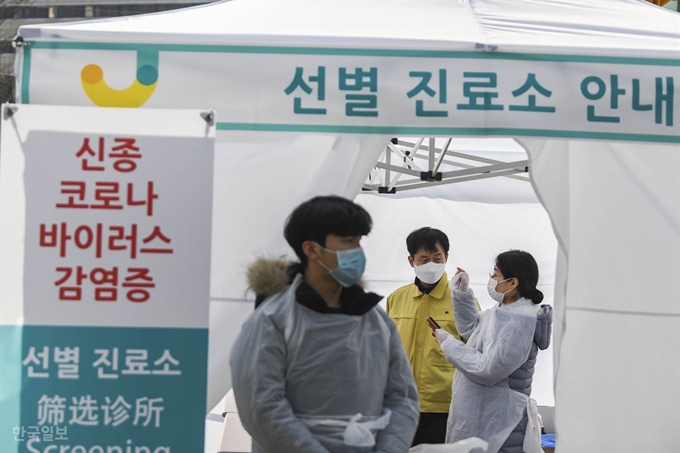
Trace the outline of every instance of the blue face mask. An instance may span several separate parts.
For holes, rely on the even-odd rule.
[[[329,252],[336,254],[338,265],[336,269],[331,269],[326,266],[319,260],[316,261],[343,287],[349,287],[357,283],[360,279],[364,272],[366,263],[365,255],[361,247],[338,251],[329,250],[320,245],[318,246]]]

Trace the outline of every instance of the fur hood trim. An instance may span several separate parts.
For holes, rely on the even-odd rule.
[[[258,295],[265,296],[269,296],[277,293],[284,289],[289,283],[288,269],[294,262],[284,259],[259,258],[248,267],[247,274],[247,279],[249,287]]]

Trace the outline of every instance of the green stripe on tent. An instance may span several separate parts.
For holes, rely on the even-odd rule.
[[[238,123],[218,122],[217,130],[228,131],[306,132],[317,133],[341,133],[426,136],[430,135],[451,136],[492,136],[515,137],[520,136],[550,138],[565,138],[643,142],[666,143],[680,143],[680,136],[599,132],[510,128],[471,128],[437,127],[385,126],[318,125],[290,124],[256,123]]]
[[[394,57],[461,59],[520,60],[533,61],[575,62],[584,63],[640,65],[667,66],[680,66],[680,59],[607,56],[547,54],[529,53],[514,53],[490,51],[458,51],[434,50],[335,48],[309,47],[209,45],[199,44],[164,44],[130,43],[80,42],[50,41],[29,41],[30,46],[35,49],[99,50],[120,50],[166,52],[188,52],[266,54],[353,56]]]
[[[26,46],[23,49],[23,63],[21,83],[21,102],[26,104],[30,103],[29,94],[29,89],[31,66],[31,51],[30,47]]]

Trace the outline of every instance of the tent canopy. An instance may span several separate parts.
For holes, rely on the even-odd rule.
[[[605,0],[577,1],[532,0],[528,1],[498,0],[374,0],[369,2],[361,0],[238,0],[222,2],[157,14],[66,24],[23,26],[20,34],[26,40],[51,39],[87,41],[204,44],[351,46],[355,48],[379,47],[384,48],[467,50],[477,49],[479,45],[502,46],[503,51],[553,51],[557,49],[591,55],[599,54],[650,57],[662,56],[678,51],[680,44],[671,40],[679,35],[677,17],[670,11],[655,7],[641,0],[609,1]]]

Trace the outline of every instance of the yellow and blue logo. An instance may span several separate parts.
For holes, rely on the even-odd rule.
[[[93,103],[101,107],[140,107],[149,99],[155,90],[158,80],[158,51],[137,51],[137,68],[136,77],[129,87],[122,89],[111,88],[104,79],[103,69],[99,65],[91,64],[84,67],[81,72],[81,80],[84,91]]]

